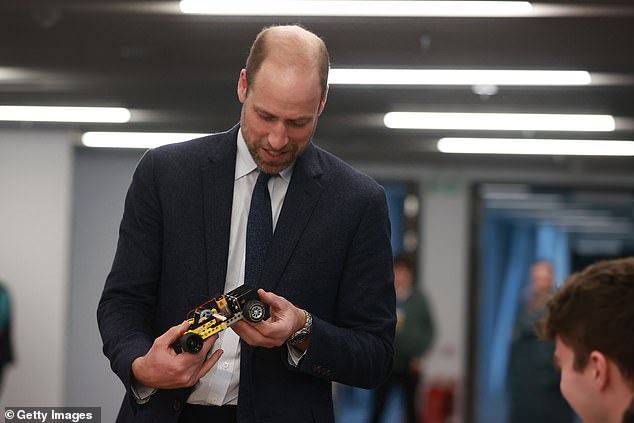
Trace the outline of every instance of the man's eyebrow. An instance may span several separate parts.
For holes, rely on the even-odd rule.
[[[286,119],[285,120],[289,122],[302,123],[308,122],[312,120],[312,116],[310,115],[302,115],[294,118]],[[253,107],[256,112],[262,116],[269,117],[277,117],[277,116],[270,112],[258,106],[253,105]]]
[[[555,368],[561,370],[561,363],[559,357],[557,355],[553,355],[553,364]]]
[[[273,116],[271,113],[257,106],[254,106],[254,110],[258,113],[262,115]]]
[[[300,116],[293,119],[290,119],[289,121],[294,123],[301,124],[309,122],[312,120],[312,116]]]

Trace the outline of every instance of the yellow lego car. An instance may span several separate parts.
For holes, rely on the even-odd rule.
[[[189,327],[172,346],[177,353],[187,352],[192,353],[198,352],[202,349],[203,341],[213,335],[226,329],[239,320],[245,319],[251,322],[258,322],[264,320],[268,313],[268,308],[259,298],[256,288],[247,285],[243,285],[227,293],[206,302],[192,310],[188,316]]]

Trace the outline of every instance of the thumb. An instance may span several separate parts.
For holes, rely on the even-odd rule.
[[[278,308],[282,308],[287,301],[282,297],[275,294],[271,292],[268,292],[263,289],[259,289],[258,292],[260,298],[263,302],[271,307]]]
[[[178,325],[176,325],[167,330],[164,334],[157,338],[158,343],[166,345],[170,345],[176,341],[183,333],[189,329],[189,323],[186,319],[185,321]]]

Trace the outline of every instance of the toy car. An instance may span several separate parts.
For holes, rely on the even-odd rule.
[[[176,353],[186,352],[195,353],[202,349],[203,341],[213,335],[226,329],[243,318],[252,322],[258,322],[264,319],[268,313],[268,307],[258,299],[257,288],[246,285],[242,285],[228,293],[219,296],[208,301],[197,307],[188,314],[189,327],[172,346]]]

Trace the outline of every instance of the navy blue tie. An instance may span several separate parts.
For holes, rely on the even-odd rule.
[[[268,249],[272,239],[273,232],[272,213],[270,197],[268,187],[268,182],[272,174],[268,174],[261,171],[260,172],[252,194],[250,208],[247,225],[246,246],[245,283],[257,287],[261,286],[260,282],[260,278]]]

